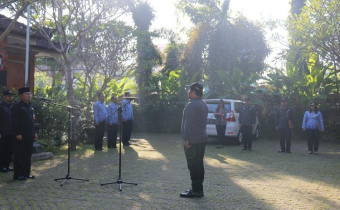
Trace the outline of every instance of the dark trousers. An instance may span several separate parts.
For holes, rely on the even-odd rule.
[[[292,133],[291,129],[287,128],[279,128],[280,141],[281,151],[290,151],[291,147],[291,141]]]
[[[252,147],[252,129],[253,129],[252,125],[243,125],[241,126],[242,138],[243,144],[245,149],[251,149]]]
[[[216,125],[217,134],[218,136],[218,140],[219,144],[222,144],[224,142],[225,138],[226,125]]]
[[[97,125],[95,125],[95,149],[102,149],[104,133],[105,132],[105,128],[106,122],[104,121],[105,122],[101,122]]]
[[[14,136],[12,135],[4,135],[6,136],[2,136],[2,137],[0,140],[0,162],[0,167],[3,168],[8,168],[12,160],[13,152],[14,140]]]
[[[307,136],[307,138],[308,150],[312,152],[318,152],[319,144],[320,131],[318,130],[306,130]]]
[[[108,135],[108,146],[109,148],[114,147],[116,147],[117,139],[117,126],[118,128],[117,124],[108,125],[110,124],[107,125]]]
[[[133,121],[132,120],[128,120],[124,122],[123,120],[123,127],[122,136],[123,144],[128,144],[129,142],[127,141],[130,141],[132,129],[132,125]]]
[[[187,161],[188,168],[190,172],[190,175],[192,183],[192,190],[195,191],[203,191],[203,184],[205,171],[204,170],[203,160],[205,151],[206,143],[204,142],[205,143],[191,144],[191,147],[187,149],[185,147],[185,153]]]
[[[18,141],[20,140],[15,139],[14,142],[14,177],[24,176],[27,177],[30,175],[31,167],[31,157],[33,149],[33,138],[27,138],[23,137],[23,140]]]

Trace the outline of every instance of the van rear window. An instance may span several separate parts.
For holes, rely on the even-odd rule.
[[[218,105],[218,103],[207,103],[208,111],[210,113],[214,113]],[[224,104],[227,110],[227,112],[230,112],[231,110],[231,105],[230,103],[226,103]]]

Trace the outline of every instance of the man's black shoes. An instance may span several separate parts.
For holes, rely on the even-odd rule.
[[[27,178],[23,176],[19,176],[17,177],[13,177],[13,181],[14,180],[24,181],[28,179]]]
[[[33,175],[29,175],[29,176],[25,178],[29,179],[35,179],[35,176]]]
[[[9,172],[10,171],[6,169],[8,168],[3,167],[5,168],[1,168],[0,172],[7,173],[5,172]]]
[[[14,171],[14,169],[10,167],[5,168],[9,171]]]
[[[285,151],[284,150],[280,150],[277,152],[281,153],[285,153]]]
[[[198,191],[188,190],[180,194],[180,197],[189,198],[200,198],[204,196],[204,195],[203,191]]]
[[[244,148],[241,150],[245,151],[248,149],[246,148]]]

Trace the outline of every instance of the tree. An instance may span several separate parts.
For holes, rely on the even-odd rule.
[[[94,26],[99,25],[108,20],[113,20],[119,17],[127,11],[130,1],[118,0],[97,0],[91,1],[53,0],[51,6],[51,8],[47,9],[45,4],[35,4],[32,8],[32,24],[44,37],[49,44],[55,51],[60,53],[60,63],[62,64],[66,81],[67,93],[67,98],[71,106],[75,106],[77,105],[74,93],[74,87],[73,87],[75,79],[74,68],[80,63],[77,59],[80,53],[85,40],[90,31],[94,35],[93,31]],[[72,134],[72,139],[78,138],[78,132],[79,114],[75,112],[73,114],[72,123],[74,128]],[[72,149],[75,149],[75,145],[72,140]],[[49,30],[46,29],[48,26]]]
[[[303,7],[305,6],[306,0],[292,0],[291,3],[291,14],[299,16],[297,15],[300,15],[301,12]]]
[[[177,6],[180,11],[189,16],[190,19],[194,26],[190,33],[190,37],[184,51],[184,55],[181,61],[182,66],[185,74],[187,83],[191,83],[197,81],[203,80],[204,71],[207,67],[206,59],[207,55],[208,43],[210,39],[214,29],[218,23],[220,19],[220,15],[225,5],[229,5],[229,0],[224,0],[223,7],[219,0],[182,0],[178,2]]]
[[[240,84],[251,84],[255,82],[254,78],[258,78],[258,75],[262,73],[265,68],[264,61],[270,51],[267,46],[262,29],[261,27],[256,25],[245,18],[241,16],[230,22],[226,21],[217,28],[209,44],[209,57],[208,55],[209,66],[207,74],[211,82],[210,86],[212,90],[225,96],[229,89],[229,93],[233,93],[232,89],[233,89]],[[219,71],[226,72],[232,80],[223,80],[217,72]],[[229,83],[229,88],[227,89],[222,88],[224,83]],[[235,77],[232,76],[236,73]],[[246,92],[241,95],[247,94]]]
[[[163,70],[161,71],[164,73],[168,75],[171,71],[178,70],[180,67],[180,61],[181,53],[184,45],[178,44],[174,41],[171,41],[170,45],[169,43],[165,50],[166,56]]]
[[[296,58],[300,58],[308,63],[302,65],[307,69],[309,59],[312,55],[320,57],[318,65],[329,71],[327,74],[333,75],[337,87],[338,87],[338,78],[337,73],[339,68],[340,58],[340,42],[339,38],[340,30],[340,1],[324,0],[310,0],[309,4],[305,6],[299,16],[295,16],[290,19],[288,25],[290,34],[293,40],[295,40],[295,49],[291,49],[290,53],[296,54]],[[339,94],[339,88],[337,88],[337,93]],[[340,102],[339,96],[338,98]]]
[[[104,25],[96,26],[88,36],[90,38],[85,38],[81,53],[79,55],[82,67],[84,65],[84,75],[80,75],[79,80],[84,86],[83,92],[88,91],[88,103],[94,100],[96,96],[92,91],[102,92],[107,88],[109,83],[113,80],[120,80],[124,77],[127,77],[135,65],[134,59],[135,52],[135,48],[133,44],[134,38],[133,33],[133,29],[122,22],[113,20],[114,21],[109,21]],[[100,87],[95,88],[97,80],[102,80]]]
[[[257,75],[263,72],[264,68],[264,60],[270,52],[267,46],[261,26],[254,24],[242,16],[235,18],[229,17],[229,0],[222,1],[210,0],[201,0],[197,1],[191,0],[182,0],[178,7],[187,14],[195,25],[195,28],[191,32],[189,41],[185,50],[182,65],[187,77],[187,82],[199,81],[204,79],[208,81],[210,91],[209,93],[211,97],[226,96],[238,97],[237,93],[247,94],[252,88],[245,87],[256,81]]]
[[[153,68],[157,63],[161,63],[161,57],[155,48],[153,44],[151,39],[151,35],[149,29],[154,18],[153,10],[148,3],[139,3],[132,11],[133,19],[136,27],[137,45],[137,63],[136,78],[139,89],[138,94],[140,98],[139,102],[141,105],[145,103],[146,97],[153,91],[150,89],[151,85],[150,80]]]

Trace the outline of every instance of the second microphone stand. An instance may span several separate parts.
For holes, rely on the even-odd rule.
[[[83,181],[90,181],[87,179],[82,179],[71,177],[70,172],[70,159],[71,141],[71,114],[72,110],[76,110],[76,108],[70,106],[62,105],[64,104],[55,103],[48,99],[42,98],[38,98],[40,99],[44,101],[44,102],[48,104],[52,104],[57,106],[61,106],[62,107],[67,108],[68,112],[68,149],[68,167],[67,174],[65,178],[58,178],[54,180],[56,181],[66,179],[59,185],[62,186],[63,186],[65,182],[71,179]]]
[[[120,137],[119,148],[119,176],[116,182],[105,183],[101,184],[101,186],[115,184],[119,184],[119,191],[122,191],[122,184],[139,185],[136,183],[124,182],[121,176],[121,172],[122,160],[121,156],[122,152],[121,153],[122,145],[122,117],[121,117],[120,122],[120,129],[119,127],[120,132],[119,139]],[[132,99],[127,99],[128,102],[124,104],[124,105],[120,107],[114,112],[105,119],[105,120],[114,114],[118,112],[119,112],[120,116],[123,116],[122,115],[122,110],[126,105],[130,104]]]

